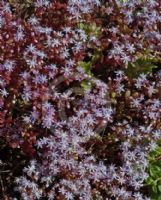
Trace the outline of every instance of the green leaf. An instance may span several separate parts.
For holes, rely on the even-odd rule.
[[[99,35],[100,31],[100,27],[98,27],[96,23],[87,24],[83,23],[80,23],[79,26],[79,28],[85,31],[88,36],[96,36],[97,37]]]
[[[157,187],[158,186],[154,185],[152,187],[153,192],[156,193],[158,192]]]
[[[87,81],[82,81],[81,86],[84,90],[85,91],[89,89],[91,89],[92,86],[91,82]]]
[[[92,76],[93,74],[91,72],[91,68],[92,64],[90,60],[89,62],[80,61],[79,60],[78,65],[83,68],[88,75]]]
[[[112,98],[115,98],[116,97],[116,93],[114,92],[112,92]]]
[[[148,185],[153,185],[154,184],[154,180],[150,177],[148,177],[148,180],[147,178],[146,182]]]
[[[128,77],[132,78],[136,78],[142,73],[148,74],[153,72],[151,71],[156,68],[157,68],[157,66],[153,64],[153,62],[149,59],[145,59],[139,58],[139,59],[134,62],[135,63],[130,63],[129,62],[128,67],[129,68],[125,69],[125,73]]]
[[[151,167],[149,171],[150,171],[150,175],[153,177],[155,177],[156,173],[155,169],[152,167]]]
[[[151,165],[149,172],[150,170],[150,175],[153,177],[157,177],[160,173],[161,172],[161,168],[159,166],[153,165],[152,167]]]
[[[159,198],[158,196],[157,200],[161,200],[161,196],[159,194]]]
[[[161,191],[161,185],[158,185],[158,189],[160,193]]]
[[[151,193],[151,198],[154,200],[161,200],[161,160],[156,158],[161,155],[160,151],[161,149],[160,139],[157,143],[157,145],[158,145],[156,149],[150,152],[148,159],[149,159],[149,166],[148,168],[149,176],[146,181],[146,185],[149,185],[149,189],[151,190],[150,195]]]
[[[80,61],[79,60],[78,65],[84,68],[87,73],[89,71],[91,66],[91,62],[88,62]]]

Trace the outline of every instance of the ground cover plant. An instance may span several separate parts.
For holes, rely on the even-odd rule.
[[[151,191],[152,196],[154,199],[158,199],[159,200],[161,197],[161,185],[160,187],[161,183],[161,173],[160,175],[161,169],[161,164],[160,159],[161,153],[160,155],[161,150],[160,145],[160,140],[159,140],[156,148],[151,153],[150,151],[149,158],[149,166],[148,168],[149,172],[149,176],[147,180],[146,179],[147,185],[151,186],[149,188]]]
[[[160,199],[161,190],[160,181],[161,170],[160,155],[161,124],[160,120],[161,106],[161,72],[160,68],[161,62],[160,55],[161,51],[161,2],[157,0],[128,0],[124,1],[118,0],[19,0],[2,0],[0,4],[0,148],[0,198],[6,200],[33,200],[38,199],[51,200],[139,200]]]

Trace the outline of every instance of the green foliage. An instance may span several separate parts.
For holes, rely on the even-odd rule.
[[[149,176],[147,180],[146,179],[146,184],[148,185],[152,195],[152,199],[155,200],[161,200],[161,142],[159,142],[157,148],[151,152],[150,151],[149,158],[149,165],[148,170]]]
[[[85,91],[89,89],[91,89],[92,83],[86,80],[81,82],[81,86],[84,90]]]
[[[125,71],[126,75],[131,78],[135,78],[139,76],[139,74],[143,73],[148,74],[152,73],[152,70],[158,67],[154,64],[152,59],[148,59],[140,58],[138,59],[134,62],[133,63],[129,63],[127,70],[126,68]]]
[[[78,64],[78,66],[82,67],[84,70],[88,75],[92,75],[91,71],[91,67],[92,63],[91,61],[86,62],[84,61],[79,61]]]
[[[79,60],[78,65],[83,68],[88,75],[92,77],[93,75],[91,71],[92,61],[86,62],[82,61],[80,61]],[[85,80],[81,82],[81,86],[84,90],[85,91],[91,88],[92,86],[92,82],[89,80]]]
[[[100,27],[97,26],[96,23],[92,23],[89,25],[90,24],[80,23],[79,26],[79,28],[84,30],[88,36],[93,36],[97,37],[99,35],[100,31]]]
[[[92,77],[93,75],[91,71],[92,65],[101,55],[102,51],[101,49],[95,49],[95,47],[93,46],[90,47],[93,48],[94,52],[94,53],[91,58],[90,61],[86,62],[84,61],[80,61],[78,62],[78,66],[83,68],[88,75]],[[85,32],[88,37],[91,36],[98,37],[100,33],[100,27],[97,26],[95,22],[91,24],[81,23],[79,24],[79,28],[85,31]],[[92,86],[92,82],[88,80],[89,81],[86,80],[82,81],[81,86],[84,90],[85,91],[91,88]]]

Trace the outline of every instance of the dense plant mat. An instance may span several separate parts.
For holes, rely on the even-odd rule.
[[[161,20],[160,14],[161,10],[160,0],[139,1],[133,0],[122,1],[118,0],[38,0],[2,0],[0,4],[0,199],[9,200],[33,200],[37,199],[44,200],[145,200],[153,199],[159,200],[161,193],[161,170],[160,155],[161,123],[160,119],[161,107]]]

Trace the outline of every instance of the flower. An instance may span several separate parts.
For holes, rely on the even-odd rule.
[[[9,93],[7,92],[5,88],[4,89],[0,89],[0,93],[2,96],[3,97],[7,97]]]

